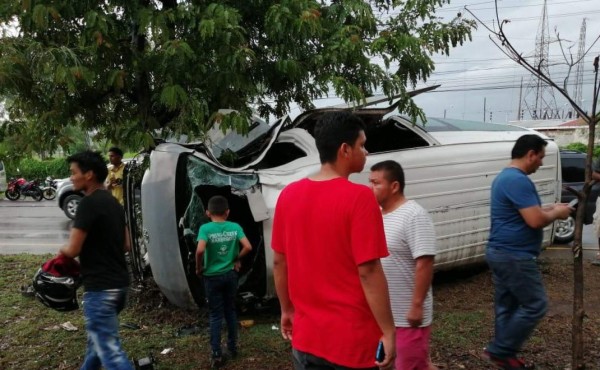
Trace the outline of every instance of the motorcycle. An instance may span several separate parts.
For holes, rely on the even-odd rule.
[[[19,179],[12,178],[10,180],[5,193],[6,198],[12,201],[16,201],[22,196],[26,197],[28,196],[32,197],[35,201],[41,201],[43,198],[42,190],[40,188],[37,181],[32,181],[28,182],[23,178],[17,178]]]
[[[44,184],[45,185],[41,188],[42,192],[43,198],[47,200],[51,200],[55,199],[57,192],[57,180],[53,179],[50,175],[45,179]]]

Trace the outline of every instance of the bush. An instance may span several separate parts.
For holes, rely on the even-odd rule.
[[[23,177],[28,180],[37,179],[44,179],[48,176],[52,176],[54,178],[64,178],[69,176],[69,168],[65,158],[59,158],[48,160],[39,160],[28,158],[20,160],[16,166],[12,164],[7,163],[6,166],[7,177]]]
[[[577,151],[584,153],[588,152],[587,151],[587,144],[586,144],[578,142],[574,143],[571,143],[561,148],[562,149],[572,150]],[[595,158],[599,156],[600,154],[600,146],[595,146],[593,152],[593,157]]]
[[[563,149],[578,151],[584,153],[587,151],[587,145],[583,143],[577,142],[573,143],[571,143],[567,145],[562,148]]]

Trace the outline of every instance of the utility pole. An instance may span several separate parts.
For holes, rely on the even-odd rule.
[[[485,124],[486,120],[486,99],[484,96],[484,102],[483,117],[483,121]]]
[[[558,111],[553,89],[546,83],[534,76],[532,76],[526,87],[525,93],[523,99],[525,106],[528,110],[532,119],[536,120],[552,118],[554,112]],[[549,46],[550,42],[549,31],[549,25],[547,7],[547,0],[544,0],[543,9],[536,38],[536,42],[534,60],[534,66],[540,70],[545,75],[550,76],[548,63],[549,57]]]
[[[521,121],[522,117],[521,118],[522,100],[523,82],[523,77],[521,77],[520,89],[519,94],[519,101],[517,113],[517,121]]]
[[[584,18],[581,25],[580,34],[578,45],[578,49],[576,70],[575,77],[575,82],[573,90],[573,99],[576,103],[580,103],[582,96],[582,91],[584,68],[584,63],[586,31],[586,18]]]

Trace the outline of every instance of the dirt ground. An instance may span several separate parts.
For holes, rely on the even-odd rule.
[[[479,356],[493,334],[493,285],[489,270],[483,268],[458,272],[437,274],[434,282],[435,318],[433,328],[432,359],[435,364],[444,369],[484,369],[489,368]],[[573,270],[572,263],[563,261],[549,260],[541,258],[540,262],[547,291],[550,301],[550,305],[548,313],[525,346],[522,355],[526,359],[535,363],[538,369],[571,369],[571,328],[573,297]],[[589,261],[584,261],[585,303],[584,338],[586,369],[600,369],[600,294],[600,267],[592,266]]]

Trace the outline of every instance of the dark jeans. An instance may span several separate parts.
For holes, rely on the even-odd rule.
[[[322,358],[312,355],[312,354],[293,349],[292,356],[293,354],[293,365],[295,370],[351,370],[356,368],[351,368],[339,365],[334,364]],[[379,367],[366,368],[372,370],[377,370]]]
[[[87,330],[87,348],[84,361],[81,370],[99,370],[102,366],[108,370],[133,370],[133,367],[122,348],[118,332],[119,326],[118,315],[125,305],[127,294],[127,288],[100,291],[86,291],[83,295],[83,307],[86,330]]]
[[[238,275],[236,271],[232,270],[219,276],[204,276],[205,291],[208,302],[210,329],[210,343],[213,356],[221,356],[221,329],[223,316],[225,316],[228,332],[227,348],[234,353],[237,351],[236,345],[237,339],[237,321],[235,309],[235,300],[238,284]]]
[[[492,272],[493,281],[495,286],[495,336],[487,348],[490,353],[499,357],[515,357],[523,345],[547,311],[548,299],[543,285],[541,273],[534,257],[516,257],[507,252],[499,251],[495,249],[488,248],[486,252],[486,258]]]

